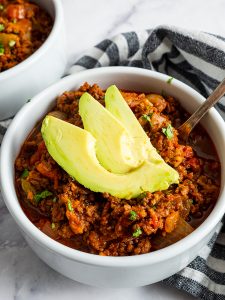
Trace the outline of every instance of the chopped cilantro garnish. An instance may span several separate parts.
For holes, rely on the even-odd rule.
[[[136,220],[137,216],[137,213],[136,212],[131,210],[130,213],[130,217],[128,218],[132,221]]]
[[[6,27],[2,24],[0,24],[0,32],[4,30],[5,28]]]
[[[1,3],[0,5],[0,10],[3,10],[4,8],[4,7]]]
[[[51,227],[54,231],[55,227],[55,223],[52,223],[51,226]]]
[[[142,118],[145,119],[145,120],[150,122],[150,117],[146,114],[142,115]]]
[[[142,234],[142,230],[139,228],[137,228],[133,233],[133,237],[138,237]]]
[[[3,47],[0,46],[0,56],[2,56],[3,55],[5,51]]]
[[[25,179],[26,178],[28,177],[29,173],[28,169],[24,169],[23,174],[22,172],[21,178]]]
[[[142,118],[147,121],[148,121],[151,126],[152,126],[151,119],[151,118],[153,114],[154,113],[148,113],[150,114],[146,114],[142,115]]]
[[[147,193],[145,192],[141,193],[137,198],[139,200],[140,200],[144,199],[147,195]]]
[[[168,78],[167,83],[170,84],[171,84],[171,83],[174,78],[173,77],[169,77],[171,78]]]
[[[11,47],[11,48],[15,46],[16,42],[15,40],[10,40],[9,43],[9,47]]]
[[[69,211],[73,211],[73,208],[70,200],[68,200],[67,205]]]
[[[151,208],[154,210],[156,210],[156,205],[153,205]]]
[[[57,200],[57,199],[55,196],[52,200],[54,204]]]
[[[17,23],[17,19],[13,19],[12,21],[14,24]]]
[[[34,198],[37,203],[43,199],[47,198],[47,197],[52,195],[52,192],[48,191],[49,190],[45,190],[39,193],[35,194]]]
[[[173,136],[173,128],[170,123],[166,128],[162,128],[162,131],[166,136],[169,140],[173,138],[174,134]]]

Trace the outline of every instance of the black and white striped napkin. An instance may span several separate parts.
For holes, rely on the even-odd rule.
[[[151,30],[123,33],[111,39],[106,39],[87,51],[72,67],[68,73],[71,74],[85,69],[96,68],[106,66],[129,66],[149,69],[164,73],[176,78],[184,82],[200,92],[203,96],[207,97],[212,90],[225,78],[225,38],[204,32],[190,31],[178,28],[165,26],[161,26]],[[225,300],[225,227],[221,221],[218,225],[217,230],[210,242],[201,250],[197,258],[188,266],[185,269],[164,281],[165,284],[174,286],[191,294],[202,299],[210,300],[212,299]],[[225,101],[223,98],[216,106],[217,109],[225,120]],[[0,143],[6,129],[10,122],[10,120],[0,123]]]

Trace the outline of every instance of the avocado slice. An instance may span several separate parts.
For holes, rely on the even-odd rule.
[[[146,191],[155,192],[153,191],[164,190],[168,188],[171,183],[178,183],[178,173],[163,161],[156,164],[149,161],[144,161],[142,165],[128,173],[124,174],[114,174],[108,171],[101,166],[96,156],[96,139],[87,131],[69,123],[56,118],[52,116],[46,116],[42,124],[41,132],[48,151],[52,157],[64,170],[81,184],[95,192],[107,192],[116,197],[129,199],[133,198]]]
[[[105,105],[106,109],[118,119],[124,126],[127,130],[134,141],[136,141],[134,150],[136,153],[136,155],[144,160],[147,158],[148,160],[156,162],[157,160],[162,161],[161,157],[151,143],[149,138],[140,124],[132,111],[123,97],[118,88],[114,84],[107,89],[105,96]]]
[[[96,154],[99,161],[103,167],[113,173],[119,173],[123,174],[128,172],[132,169],[138,167],[144,160],[135,155],[135,151],[132,151],[134,147],[134,142],[132,138],[126,129],[121,122],[116,119],[111,113],[88,93],[84,93],[81,97],[79,101],[79,113],[83,121],[84,129],[91,133],[96,140]]]

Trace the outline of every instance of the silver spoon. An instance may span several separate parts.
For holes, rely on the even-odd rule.
[[[211,107],[217,103],[225,93],[225,78],[217,87],[201,106],[193,113],[187,121],[186,121],[177,129],[179,134],[180,139],[184,142],[189,142],[189,143],[197,153],[200,156],[209,159],[214,159],[215,161],[215,154],[211,153],[205,153],[200,150],[202,148],[200,144],[201,143],[205,143],[207,142],[203,139],[194,143],[190,140],[189,136],[191,132],[196,125]]]

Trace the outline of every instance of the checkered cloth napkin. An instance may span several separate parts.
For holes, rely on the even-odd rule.
[[[106,39],[87,51],[72,67],[68,73],[71,74],[85,69],[96,68],[106,66],[129,66],[149,69],[165,73],[182,81],[201,93],[205,98],[225,77],[225,38],[204,32],[190,31],[174,27],[161,26],[154,29],[138,32],[130,32],[120,34],[111,39]],[[217,230],[210,242],[202,249],[196,259],[189,265],[180,272],[165,280],[164,283],[176,287],[202,299],[216,299],[220,300],[225,299],[225,227],[222,220],[218,225]],[[216,106],[216,108],[225,120],[225,99],[222,99]],[[0,123],[0,142],[10,122],[10,119]]]

